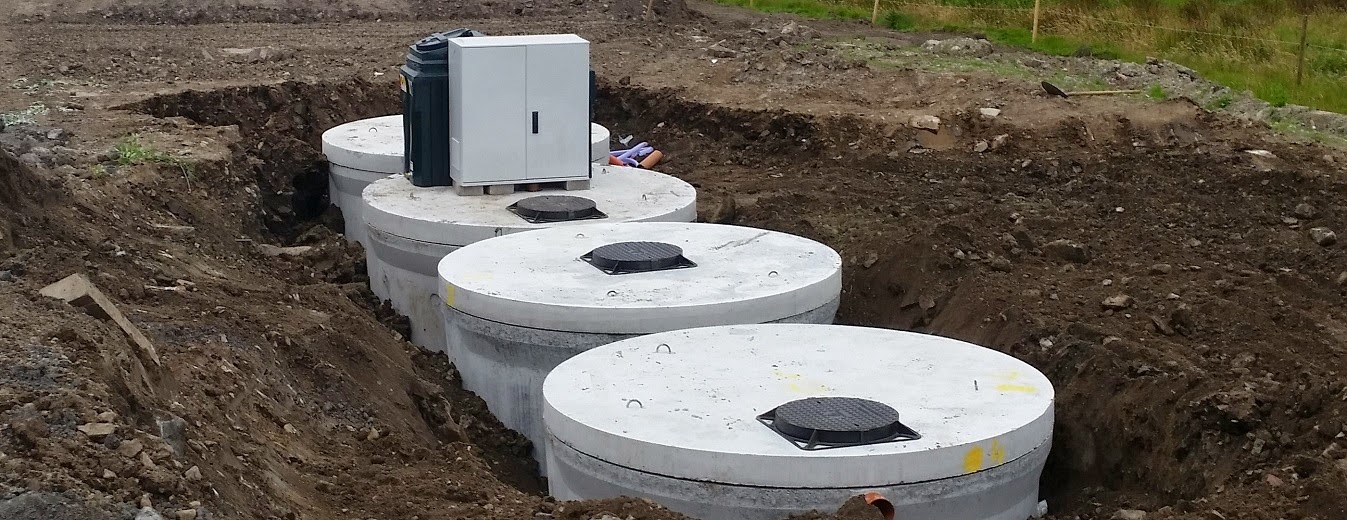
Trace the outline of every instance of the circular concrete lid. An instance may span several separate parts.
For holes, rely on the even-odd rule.
[[[568,191],[518,192],[507,195],[457,195],[451,187],[417,188],[403,177],[390,177],[373,182],[365,190],[363,216],[368,225],[390,234],[419,241],[455,246],[463,246],[494,237],[517,232],[556,226],[569,226],[595,222],[586,220],[551,223],[530,223],[507,208],[521,199],[545,195],[566,195],[591,199],[607,217],[603,222],[653,221],[690,222],[696,218],[696,191],[691,185],[674,177],[645,169],[592,165],[591,189]]]
[[[611,150],[610,145],[611,135],[608,129],[595,123],[591,123],[591,161],[603,164],[608,164],[608,159]]]
[[[345,123],[325,131],[322,137],[322,149],[329,162],[352,169],[385,174],[404,174],[403,158],[404,150],[403,119],[402,115],[391,115]],[[610,131],[601,125],[591,123],[591,161],[607,165],[610,137]]]
[[[582,453],[621,466],[670,477],[738,485],[813,488],[875,487],[956,477],[996,467],[1018,458],[1051,440],[1054,394],[1052,384],[1034,367],[1000,352],[948,338],[893,330],[825,325],[765,324],[714,327],[667,332],[620,341],[579,354],[551,371],[544,383],[544,421],[550,435]],[[922,435],[918,440],[811,451],[801,450],[755,418],[785,403],[806,397],[852,397],[873,400],[896,408],[902,423]]]
[[[776,321],[820,308],[839,297],[841,288],[841,258],[829,246],[798,236],[747,227],[691,223],[610,223],[540,230],[479,242],[452,252],[441,261],[438,268],[446,302],[455,309],[480,318],[523,327],[571,332],[628,334],[659,332],[691,327]],[[679,247],[683,256],[697,266],[628,274],[610,274],[580,258],[603,246],[619,243],[653,241]]]
[[[401,115],[390,115],[351,122],[340,125],[325,131],[322,136],[322,149],[329,162],[352,169],[388,174],[396,174],[403,173],[404,142],[403,137],[403,119]]]

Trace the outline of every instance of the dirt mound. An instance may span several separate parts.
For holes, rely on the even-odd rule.
[[[252,173],[263,199],[262,223],[271,231],[291,238],[306,229],[305,225],[328,210],[326,161],[321,152],[321,136],[324,131],[347,121],[398,113],[401,107],[396,84],[386,82],[376,84],[360,78],[347,81],[317,84],[292,81],[264,86],[236,87],[206,91],[190,91],[155,97],[119,108],[139,111],[159,117],[185,117],[199,123],[218,127],[237,126],[244,140],[235,146],[242,166]]]
[[[620,19],[644,19],[649,10],[654,18],[662,22],[679,22],[688,20],[695,17],[696,13],[688,8],[685,0],[615,0],[610,6],[610,13]]]
[[[1220,511],[1243,511],[1275,505],[1330,519],[1347,509],[1340,497],[1318,491],[1346,477],[1342,436],[1347,435],[1341,362],[1340,318],[1334,310],[1347,302],[1340,245],[1317,238],[1310,228],[1342,226],[1347,188],[1309,148],[1268,145],[1278,159],[1252,154],[1222,138],[1222,123],[1202,116],[1172,124],[1125,120],[1093,125],[1092,138],[1072,124],[1042,130],[1058,144],[1047,148],[1010,143],[987,154],[922,152],[920,161],[866,144],[904,139],[882,122],[846,116],[813,117],[701,104],[672,92],[605,86],[600,119],[621,121],[614,134],[634,133],[668,151],[662,169],[697,185],[704,213],[721,221],[796,233],[831,244],[845,257],[843,323],[920,330],[963,339],[1011,353],[1043,370],[1058,388],[1057,427],[1044,489],[1052,510],[1106,519],[1114,510],[1090,504],[1106,501],[1173,514],[1191,512],[1199,501]],[[966,142],[989,139],[1000,130],[974,118],[956,119]],[[1207,129],[1202,140],[1191,138],[1194,126]],[[1121,144],[1095,152],[1101,141]]]

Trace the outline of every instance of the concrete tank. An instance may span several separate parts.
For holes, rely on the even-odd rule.
[[[436,267],[441,258],[460,247],[493,237],[529,230],[588,223],[648,221],[689,222],[696,219],[696,191],[691,185],[674,177],[649,170],[594,164],[590,190],[521,192],[507,195],[459,196],[450,187],[418,188],[399,175],[374,182],[365,190],[363,215],[368,225],[367,266],[373,292],[411,320],[413,343],[434,351],[446,351],[439,277]],[[536,206],[556,211],[535,219],[525,210]],[[572,217],[576,220],[557,220]]]
[[[401,115],[390,115],[346,123],[327,130],[322,136],[322,149],[329,163],[329,193],[331,203],[341,209],[345,222],[345,234],[349,242],[359,242],[368,249],[365,224],[361,216],[362,206],[362,192],[367,185],[390,175],[404,173],[403,119]],[[608,164],[611,134],[604,126],[591,123],[591,161],[598,164]]]
[[[752,228],[714,224],[626,223],[549,229],[488,240],[463,248],[443,258],[438,267],[444,289],[447,342],[466,388],[482,397],[501,422],[535,442],[534,456],[542,461],[545,437],[542,421],[542,382],[552,368],[581,352],[629,337],[692,327],[765,322],[832,323],[837,309],[841,288],[841,259],[837,252],[823,244],[798,236]],[[610,275],[613,257],[628,262],[617,271],[640,271],[640,267],[670,267],[663,270]]]
[[[325,131],[322,136],[322,149],[329,163],[329,194],[331,203],[341,209],[345,223],[345,234],[348,241],[359,242],[368,249],[363,221],[361,217],[361,193],[368,184],[393,174],[404,173],[403,156],[403,127],[401,114],[360,120],[343,124]]]
[[[873,490],[893,503],[901,520],[1026,520],[1037,510],[1039,478],[1050,448],[1054,413],[1054,387],[1038,370],[1008,355],[953,339],[894,330],[826,325],[770,324],[689,329],[639,337],[592,349],[553,369],[543,386],[550,492],[559,500],[601,499],[622,496],[646,497],[680,513],[704,520],[775,520],[812,510],[832,511],[850,497]]]

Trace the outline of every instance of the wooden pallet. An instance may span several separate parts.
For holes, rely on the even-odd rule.
[[[453,185],[456,194],[463,196],[486,195],[502,195],[511,194],[517,191],[530,191],[528,192],[559,190],[569,191],[590,189],[591,181],[587,180],[541,183],[530,183],[470,186]]]

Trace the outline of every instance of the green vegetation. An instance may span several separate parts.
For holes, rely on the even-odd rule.
[[[1043,0],[1038,40],[1033,42],[1031,33],[1033,0],[881,0],[880,25],[899,30],[981,33],[994,42],[1061,56],[1091,56],[1141,62],[1149,55],[1188,65],[1206,78],[1237,90],[1247,90],[1274,105],[1299,104],[1347,114],[1347,13],[1340,0]],[[872,0],[753,0],[753,7],[762,11],[792,13],[812,18],[870,20]],[[1303,81],[1297,86],[1296,65],[1303,13],[1308,15],[1307,48]],[[724,4],[748,6],[750,0],[716,0]]]
[[[172,164],[178,164],[178,160],[164,152],[156,150],[149,146],[141,143],[139,136],[133,134],[114,147],[115,160],[118,165],[125,166],[149,163]]]
[[[1146,94],[1150,99],[1161,101],[1168,99],[1168,96],[1162,86],[1158,85],[1153,85],[1147,89]]]

